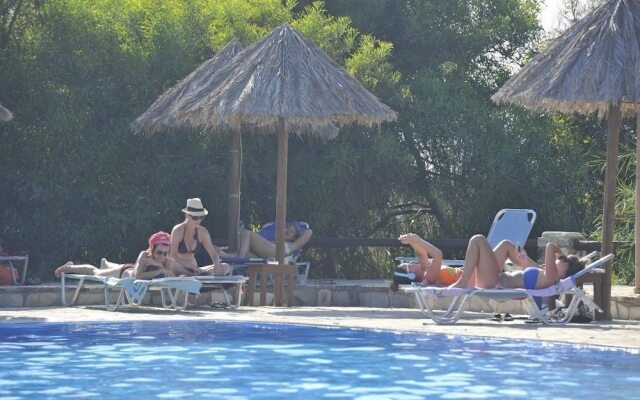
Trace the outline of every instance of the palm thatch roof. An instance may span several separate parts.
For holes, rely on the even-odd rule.
[[[7,109],[0,104],[0,122],[7,122],[12,120],[13,118],[13,114]]]
[[[640,0],[610,0],[594,10],[570,28],[546,49],[535,57],[521,70],[509,79],[492,98],[497,103],[515,103],[531,109],[551,109],[563,112],[591,113],[595,111],[601,116],[605,115],[609,105],[620,102],[623,115],[630,116],[635,115],[640,98]]]
[[[250,126],[252,132],[276,133],[279,117],[284,120],[286,132],[300,133],[304,132],[327,138],[335,135],[338,126],[354,123],[369,126],[396,119],[396,113],[380,101],[338,65],[325,53],[286,24],[273,30],[265,37],[239,53],[210,80],[220,82],[212,91],[213,85],[194,88],[193,93],[176,101],[170,116],[195,128],[223,127],[242,130]]]
[[[196,92],[211,91],[218,85],[219,81],[215,79],[220,69],[226,64],[242,49],[242,45],[236,40],[232,40],[219,51],[213,57],[202,64],[194,71],[164,93],[141,115],[131,124],[131,129],[137,133],[152,133],[169,129],[190,127],[190,125],[175,119],[172,114],[176,106],[183,101],[187,101]]]

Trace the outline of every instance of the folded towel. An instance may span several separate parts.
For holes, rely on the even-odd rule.
[[[137,303],[142,301],[149,287],[158,287],[175,288],[190,293],[198,294],[203,283],[190,278],[162,278],[150,280],[137,280],[133,278],[124,278],[120,279],[116,278],[107,278],[104,283],[110,286],[122,286],[133,300]]]
[[[170,278],[164,278],[154,279],[150,281],[153,286],[161,286],[165,287],[178,289],[189,293],[198,294],[203,283],[197,280],[192,277],[172,277]]]

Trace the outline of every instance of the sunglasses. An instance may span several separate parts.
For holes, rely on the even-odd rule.
[[[156,250],[155,253],[156,255],[161,256],[167,256],[169,253],[169,251],[164,251]]]
[[[190,215],[191,219],[195,221],[203,220],[206,217],[202,216],[196,216]]]

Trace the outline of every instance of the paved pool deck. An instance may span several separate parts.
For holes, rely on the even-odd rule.
[[[621,347],[640,350],[640,321],[626,320],[598,321],[587,324],[570,324],[558,327],[550,327],[539,324],[529,324],[517,316],[514,321],[498,322],[487,319],[488,314],[468,314],[454,325],[438,325],[428,319],[423,318],[419,310],[396,308],[324,307],[242,307],[235,309],[219,309],[207,307],[199,307],[183,311],[169,311],[152,307],[143,307],[126,309],[110,312],[98,306],[75,307],[0,308],[0,323],[57,322],[68,322],[79,323],[86,322],[159,320],[163,321],[178,320],[213,320],[243,322],[281,323],[373,329],[397,331],[490,337],[514,339],[524,339],[613,347]]]

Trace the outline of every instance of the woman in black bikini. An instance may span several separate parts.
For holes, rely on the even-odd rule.
[[[202,201],[198,198],[187,199],[187,206],[182,210],[185,214],[185,221],[175,226],[171,233],[171,241],[170,254],[176,262],[176,268],[175,273],[178,275],[198,275],[202,274],[219,275],[228,275],[231,271],[231,267],[227,264],[222,263],[218,252],[216,248],[213,244],[208,230],[199,224],[209,212],[202,206]],[[209,266],[199,267],[195,255],[204,248],[212,259],[213,264]]]

